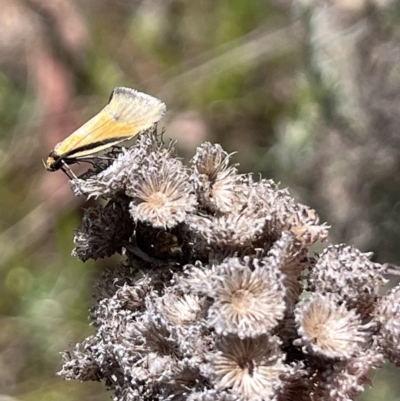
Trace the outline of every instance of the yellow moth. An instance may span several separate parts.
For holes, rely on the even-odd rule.
[[[89,158],[94,154],[124,141],[128,140],[145,131],[161,120],[166,111],[166,107],[164,103],[156,98],[129,88],[122,87],[118,87],[113,90],[108,103],[101,111],[61,142],[56,145],[53,151],[51,151],[44,165],[48,171],[56,171],[60,169],[65,172],[69,165],[77,162],[82,159]]]

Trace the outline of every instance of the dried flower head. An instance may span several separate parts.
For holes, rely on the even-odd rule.
[[[269,222],[268,230],[278,236],[284,231],[290,231],[294,233],[298,242],[303,246],[308,247],[317,241],[324,241],[327,237],[329,227],[324,224],[319,224],[319,219],[314,210],[305,206],[295,202],[286,189],[278,189],[277,185],[271,180],[262,180],[253,183],[250,177],[248,179],[250,188],[248,202],[253,211],[262,210],[267,214]]]
[[[189,183],[187,174],[179,160],[170,158],[163,160],[159,163],[155,163],[151,166],[146,166],[137,176],[137,181],[129,184],[127,190],[127,195],[133,199],[130,206],[130,212],[134,220],[148,223],[155,227],[170,228],[183,221],[188,213],[194,211],[196,201]]]
[[[363,253],[353,247],[342,244],[340,245],[330,245],[323,251],[311,273],[309,279],[311,289],[323,293],[332,293],[337,294],[352,307],[356,308],[363,316],[370,313],[374,303],[378,296],[378,290],[386,281],[383,276],[385,268],[381,265],[370,261],[372,253]]]
[[[284,373],[281,377],[284,384],[276,399],[279,401],[309,401],[315,398],[311,398],[311,394],[313,393],[313,386],[309,376],[309,372],[301,365],[294,365],[289,373]]]
[[[241,339],[234,337],[224,337],[216,344],[217,348],[217,352],[212,359],[211,363],[215,374],[215,384],[218,389],[232,389],[232,391],[248,400],[256,399],[271,400],[277,393],[282,384],[280,377],[285,370],[279,345],[279,340],[275,337],[262,336],[257,338]]]
[[[237,169],[233,166],[229,166],[229,155],[224,151],[220,145],[216,145],[206,142],[198,148],[196,154],[192,160],[194,171],[191,177],[201,206],[205,209],[215,212],[227,213],[239,208],[245,199],[245,188],[240,183],[241,176],[237,174]]]
[[[309,265],[308,259],[304,257],[305,253],[303,248],[297,243],[295,235],[290,231],[284,231],[278,239],[273,243],[272,247],[268,250],[266,263],[278,269],[282,274],[282,282],[285,289],[286,307],[287,312],[292,311],[299,299],[302,289],[300,281],[300,275]]]
[[[319,367],[319,371],[313,376],[313,389],[311,393],[318,400],[331,400],[347,401],[357,399],[357,395],[364,390],[364,385],[371,385],[370,379],[366,375],[369,370],[380,366],[382,362],[382,355],[374,352],[367,352],[360,356],[352,358],[348,360],[335,363],[329,363]]]
[[[164,312],[166,317],[174,324],[180,326],[191,324],[193,322],[198,319],[202,312],[205,299],[193,294],[186,294],[179,296],[173,292],[168,292],[159,300],[160,304],[159,308]]]
[[[377,332],[375,340],[387,359],[400,367],[400,290],[400,286],[398,285],[378,301],[376,308],[373,314],[374,320],[378,325],[379,330]]]
[[[108,203],[105,207],[101,206],[91,207],[86,210],[83,219],[81,228],[76,232],[74,240],[76,247],[72,253],[84,262],[90,258],[95,259],[101,258],[112,255],[117,252],[120,252],[125,242],[128,242],[130,237],[133,233],[133,223],[130,219],[127,204],[123,199],[116,198]]]
[[[108,198],[125,192],[127,184],[134,179],[136,173],[149,159],[149,157],[154,157],[161,160],[165,153],[169,154],[173,149],[163,149],[162,144],[158,141],[156,131],[150,131],[145,135],[141,135],[134,146],[128,149],[120,148],[115,148],[108,152],[100,159],[95,159],[93,169],[90,170],[79,179],[75,179],[70,181],[72,189],[76,196],[85,196],[88,198],[96,198],[101,197]]]
[[[132,323],[128,324],[125,334],[125,338],[131,345],[134,350],[143,353],[149,353],[154,352],[164,355],[175,354],[178,347],[175,339],[172,339],[170,327],[167,320],[162,316],[152,310],[153,313],[146,312],[142,314]]]
[[[195,233],[197,242],[195,246],[201,252],[207,249],[208,250],[224,251],[225,252],[242,250],[243,253],[255,242],[268,249],[273,240],[268,241],[267,235],[265,235],[264,227],[266,226],[266,218],[256,216],[251,210],[246,209],[239,213],[235,213],[219,216],[205,216],[191,215],[186,222],[191,234]]]
[[[338,298],[332,295],[328,295],[324,296],[318,293],[305,300],[296,308],[295,312],[299,333],[308,352],[327,358],[335,358],[348,359],[355,355],[359,354],[365,344],[367,339],[359,318],[354,310],[347,310],[345,303],[340,304]]]
[[[319,224],[319,218],[314,209],[312,209],[307,206],[301,204],[297,204],[292,214],[287,221],[287,225],[290,231],[294,233],[298,241],[305,246],[310,246],[317,241],[325,241],[328,235],[328,228],[330,227],[325,224]]]
[[[141,305],[144,305],[145,296],[152,291],[158,291],[165,286],[165,282],[169,280],[171,276],[171,272],[167,269],[161,274],[153,274],[154,272],[149,269],[148,265],[141,260],[132,258],[129,264],[126,263],[120,264],[110,269],[104,270],[95,284],[95,299],[99,302],[103,299],[112,297],[117,295],[120,290],[124,288],[130,293],[128,303],[141,301]]]
[[[216,269],[215,274],[211,277],[207,294],[215,301],[209,309],[208,322],[219,334],[235,334],[241,338],[248,337],[255,337],[271,330],[277,325],[278,320],[282,319],[285,309],[284,297],[285,293],[281,283],[280,271],[273,266],[260,263],[253,269],[246,263],[242,263],[238,258],[229,258]]]
[[[103,377],[100,367],[96,361],[95,350],[96,346],[92,347],[91,336],[85,342],[76,346],[73,350],[62,353],[63,365],[63,369],[59,374],[63,376],[68,380],[75,379],[82,381],[86,381],[90,380],[95,381],[100,381]]]
[[[206,294],[208,290],[208,284],[211,278],[215,273],[216,265],[212,265],[204,264],[199,261],[194,265],[187,264],[189,265],[184,266],[182,275],[176,275],[175,279],[179,284],[182,292],[190,292],[196,294]]]

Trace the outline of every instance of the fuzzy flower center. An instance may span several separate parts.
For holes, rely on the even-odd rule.
[[[161,192],[153,192],[149,197],[148,203],[149,203],[155,208],[159,207],[163,207],[166,204],[167,198],[165,194]]]
[[[310,333],[311,341],[314,343],[321,343],[326,342],[329,338],[328,334],[324,325],[324,324],[321,323],[316,325],[310,329]]]
[[[232,294],[231,302],[232,306],[237,312],[242,314],[246,314],[251,307],[253,303],[253,295],[250,291],[242,289],[238,289],[234,294]]]

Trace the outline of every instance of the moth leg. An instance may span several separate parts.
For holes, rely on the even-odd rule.
[[[66,174],[69,179],[78,179],[78,178],[69,166],[68,164],[63,161],[62,162],[61,170]]]

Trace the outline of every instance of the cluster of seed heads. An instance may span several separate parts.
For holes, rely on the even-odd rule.
[[[363,253],[351,246],[326,244],[329,226],[320,223],[315,211],[295,201],[285,189],[281,189],[271,180],[255,180],[252,175],[240,174],[220,145],[205,143],[199,147],[187,167],[175,156],[173,144],[165,147],[154,131],[142,135],[133,147],[113,152],[115,160],[105,165],[100,163],[83,178],[70,181],[75,194],[91,198],[103,198],[104,204],[86,209],[81,228],[76,232],[74,254],[83,261],[101,258],[118,253],[124,255],[124,262],[101,275],[95,286],[95,303],[90,312],[90,319],[97,332],[63,354],[64,365],[60,374],[67,379],[103,381],[117,401],[162,400],[196,401],[265,400],[292,401],[353,400],[370,382],[366,375],[371,369],[380,367],[385,360],[400,365],[400,286],[382,296],[379,290],[386,283],[384,266],[370,261],[371,254]],[[309,248],[318,241],[323,251],[318,255]]]

